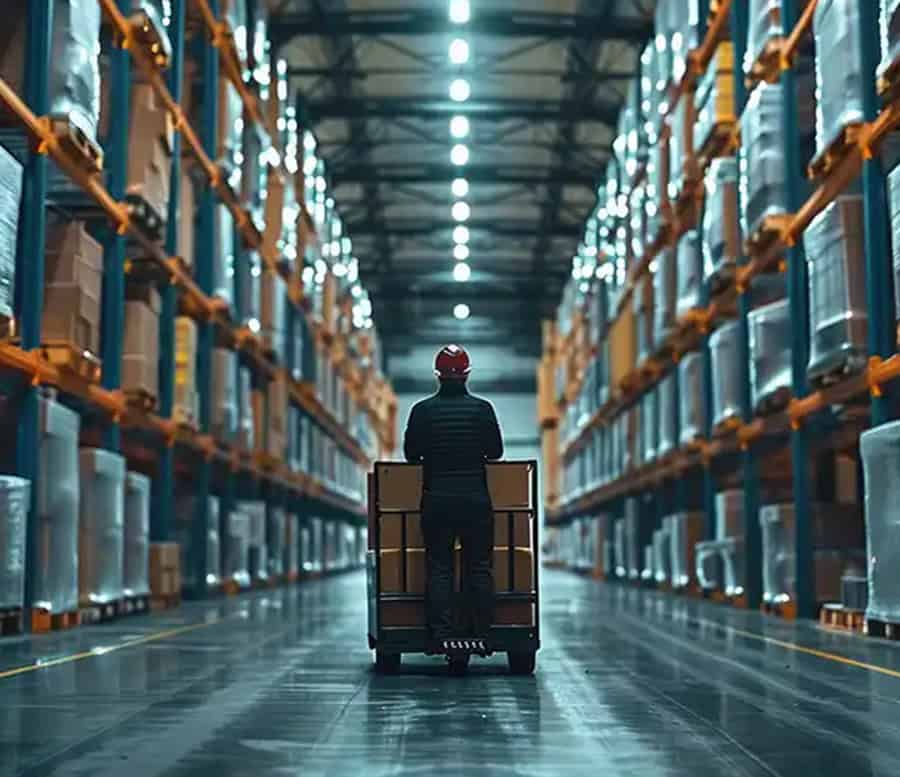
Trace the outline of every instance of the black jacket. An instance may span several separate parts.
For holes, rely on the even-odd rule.
[[[404,440],[404,453],[407,461],[424,465],[424,488],[434,493],[481,496],[487,494],[485,461],[500,459],[503,454],[502,436],[493,406],[487,401],[469,393],[464,383],[444,382],[436,394],[415,404],[410,413]]]

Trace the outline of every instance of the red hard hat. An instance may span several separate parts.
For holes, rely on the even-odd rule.
[[[470,357],[464,349],[456,345],[447,345],[436,355],[434,373],[440,380],[464,380],[469,374],[471,370]]]

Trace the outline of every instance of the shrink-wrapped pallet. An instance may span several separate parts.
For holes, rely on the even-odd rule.
[[[259,254],[255,251],[247,251],[237,258],[235,265],[237,269],[235,280],[238,302],[238,311],[240,323],[256,333],[261,330],[261,286],[262,264]]]
[[[640,575],[640,580],[647,582],[651,582],[655,579],[654,552],[654,548],[652,543],[644,546],[643,551],[643,562]]]
[[[123,586],[123,593],[126,598],[148,595],[150,591],[149,578],[149,536],[151,481],[146,475],[130,471],[126,474],[124,494]]]
[[[880,25],[882,60],[878,70],[880,75],[886,75],[895,65],[900,56],[900,0],[880,0]]]
[[[865,249],[863,201],[860,195],[842,195],[823,210],[810,224],[803,237],[808,270],[810,294],[810,359],[807,372],[811,380],[815,381],[836,372],[854,372],[866,367],[868,356],[867,332],[868,318],[865,279]]]
[[[741,418],[741,387],[743,382],[744,370],[739,343],[740,328],[739,322],[733,321],[725,324],[715,331],[709,338],[712,374],[712,425],[714,429],[722,425]]]
[[[190,590],[198,587],[196,576],[197,567],[194,562],[196,543],[196,527],[200,518],[198,512],[200,504],[196,493],[191,490],[180,490],[176,493],[174,505],[175,531],[181,554],[181,573],[184,586]],[[220,540],[218,529],[220,521],[219,500],[209,495],[206,508],[207,520],[207,531],[202,537],[206,547],[205,577],[208,585],[218,584],[221,573]]]
[[[682,358],[678,365],[679,421],[680,434],[679,441],[682,446],[687,445],[705,435],[706,412],[703,375],[703,356],[698,353],[691,353]]]
[[[235,229],[234,220],[231,212],[223,203],[215,207],[214,216],[213,277],[212,296],[224,301],[233,311],[235,303],[233,284],[235,269]]]
[[[252,378],[250,369],[242,365],[238,371],[238,444],[248,451],[252,451],[256,444],[254,410],[252,399]]]
[[[268,580],[268,554],[266,538],[267,526],[265,502],[259,501],[245,501],[239,503],[238,509],[248,517],[249,523],[248,549],[249,553],[249,572],[251,580]]]
[[[667,524],[653,532],[653,565],[655,582],[660,585],[671,583],[671,548],[670,531]]]
[[[74,611],[78,608],[78,544],[80,492],[78,446],[80,419],[75,412],[48,398],[40,397],[40,427],[39,470],[42,474],[37,484],[36,548],[35,592],[30,606],[55,614]]]
[[[677,390],[677,373],[672,371],[660,382],[658,391],[659,401],[659,421],[658,426],[659,432],[657,450],[657,456],[662,457],[671,452],[677,447],[679,442],[676,435],[678,417]]]
[[[755,234],[766,217],[787,212],[786,167],[783,152],[782,101],[783,87],[779,84],[762,83],[751,92],[744,111],[741,124],[740,189],[742,208],[742,227],[745,235],[750,236]]]
[[[727,596],[734,597],[742,596],[745,590],[746,570],[746,563],[745,542],[743,537],[730,537],[718,541],[722,558],[724,577],[724,592]]]
[[[865,516],[868,568],[868,604],[866,612],[868,618],[893,623],[900,623],[900,479],[897,475],[900,470],[900,422],[895,421],[864,432],[860,438],[865,480]]]
[[[268,167],[266,161],[271,149],[271,141],[264,129],[255,122],[245,122],[243,127],[242,148],[241,197],[244,206],[249,213],[252,221],[261,233],[265,227],[264,212],[267,193]]]
[[[732,157],[713,159],[705,177],[706,201],[703,219],[703,237],[702,244],[704,271],[704,279],[714,290],[731,278],[742,251],[742,242],[738,201],[738,162]]]
[[[226,535],[223,539],[224,547],[222,554],[223,564],[222,574],[225,580],[232,581],[242,588],[249,587],[251,581],[249,570],[250,525],[250,517],[238,508],[229,514],[226,521],[227,529]]]
[[[863,100],[867,77],[864,73],[859,0],[821,0],[814,9],[813,24],[816,53],[817,106],[816,121],[817,156],[825,152],[847,126],[862,123],[865,119]]]
[[[626,527],[624,518],[620,518],[615,520],[614,527],[614,545],[615,567],[615,577],[623,579],[628,577],[628,565],[626,546]]]
[[[641,569],[640,516],[638,500],[634,497],[628,497],[625,502],[625,544],[627,575],[629,579],[634,580],[640,577]]]
[[[896,165],[890,172],[887,180],[889,216],[890,220],[890,233],[892,240],[892,260],[894,282],[895,302],[895,312],[900,320],[900,165]],[[897,21],[900,22],[900,14]]]
[[[688,586],[695,574],[695,546],[699,542],[703,532],[703,514],[695,512],[681,512],[670,516],[671,580],[674,588],[683,588]]]
[[[678,286],[677,269],[677,259],[675,250],[667,247],[659,255],[656,271],[653,276],[653,340],[657,347],[661,346],[672,333],[677,321]]]
[[[232,442],[237,432],[238,410],[237,384],[238,368],[237,354],[233,351],[223,348],[214,348],[212,352],[212,374],[211,431],[214,437],[225,442]]]
[[[810,535],[812,543],[816,590],[816,601],[820,603],[838,601],[841,596],[841,580],[845,571],[865,559],[864,551],[863,523],[860,516],[848,515],[846,506],[818,504],[812,506]],[[759,517],[762,531],[763,579],[763,598],[767,603],[780,604],[796,599],[796,532],[794,504],[774,504],[761,507]]]
[[[4,147],[0,145],[0,317],[12,318],[13,311],[15,280],[17,235],[22,184],[22,166]]]
[[[655,389],[645,394],[641,401],[642,413],[642,418],[640,426],[643,443],[643,451],[642,464],[648,464],[655,460],[658,454],[659,434],[659,392]]]
[[[783,300],[752,310],[748,317],[749,337],[751,400],[755,413],[761,413],[782,406],[790,395],[792,383],[791,376],[791,344],[792,330],[788,302]]]
[[[125,460],[120,455],[101,449],[86,448],[79,451],[79,475],[81,482],[79,512],[78,572],[79,586],[79,600],[82,605],[106,604],[120,600],[123,596],[124,498]]]
[[[702,263],[701,242],[699,234],[696,230],[689,230],[679,240],[676,254],[677,276],[677,297],[676,314],[679,319],[692,310],[701,306]]]
[[[221,504],[217,497],[209,496],[206,557],[206,566],[207,570],[206,581],[207,586],[212,587],[220,586],[222,580],[222,562],[220,529],[221,523]]]
[[[715,536],[717,540],[735,537],[744,537],[745,533],[744,512],[744,498],[743,491],[735,489],[717,492],[715,496],[716,526]]]
[[[695,543],[694,556],[695,564],[694,575],[700,588],[705,591],[722,590],[724,577],[723,564],[723,559],[718,541],[707,540]]]
[[[688,150],[686,141],[687,131],[687,100],[681,99],[670,115],[670,124],[671,130],[669,140],[669,169],[668,198],[673,201],[678,199],[683,188],[686,171],[685,166],[686,157]]]
[[[286,365],[288,357],[287,348],[288,320],[287,301],[287,286],[283,278],[275,272],[269,270],[263,273],[262,284],[262,295],[261,299],[262,307],[261,329],[264,345],[274,353],[279,364]]]
[[[3,475],[0,479],[0,611],[22,609],[24,604],[26,522],[28,518],[30,498],[30,481],[22,478]]]
[[[93,142],[98,142],[98,125],[100,109],[100,75],[99,70],[101,11],[98,0],[53,0],[49,3],[52,22],[49,45],[50,52],[47,91],[49,102],[48,116],[68,122]],[[33,4],[24,0],[9,0],[3,6],[5,23],[4,30],[0,32],[0,76],[19,95],[25,95],[25,70],[28,36],[28,6]]]
[[[745,72],[749,74],[753,63],[758,59],[769,43],[784,35],[781,12],[781,0],[749,0],[749,20],[748,37],[744,65]]]
[[[285,556],[287,524],[285,510],[278,506],[273,506],[268,509],[267,516],[267,559],[269,576],[277,580],[285,574]]]

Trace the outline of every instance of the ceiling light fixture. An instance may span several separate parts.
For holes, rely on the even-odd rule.
[[[467,146],[463,144],[456,144],[451,150],[451,162],[457,166],[463,166],[467,164],[469,159],[469,150]]]
[[[469,191],[469,184],[466,178],[456,178],[452,183],[451,187],[454,197],[459,198],[466,197]]]
[[[468,100],[471,94],[471,88],[469,82],[463,78],[458,78],[451,82],[449,89],[449,94],[451,99],[456,102],[464,102]]]
[[[454,279],[458,282],[467,282],[471,275],[471,270],[468,264],[462,262],[455,265],[453,272]]]
[[[466,116],[458,115],[452,118],[450,124],[450,131],[452,136],[458,139],[462,139],[468,136],[470,131],[470,124],[468,119]]]
[[[460,225],[454,228],[453,235],[454,242],[457,244],[464,245],[468,243],[470,236],[469,229],[462,225]]]
[[[462,38],[457,38],[452,41],[449,48],[449,57],[452,63],[458,65],[464,64],[469,60],[470,50],[468,42]]]
[[[449,11],[449,16],[451,21],[457,24],[465,24],[470,20],[471,14],[469,0],[450,0]]]
[[[470,251],[467,245],[463,244],[456,244],[453,251],[454,257],[457,261],[464,261],[468,259],[470,255]]]
[[[464,320],[468,318],[470,314],[470,310],[469,306],[463,303],[455,305],[453,312],[454,316],[459,320]]]
[[[457,201],[452,208],[452,216],[455,222],[464,222],[468,220],[471,214],[471,207],[464,201]]]

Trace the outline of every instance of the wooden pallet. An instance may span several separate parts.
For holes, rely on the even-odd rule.
[[[753,64],[746,80],[748,91],[752,89],[755,84],[766,79],[767,76],[780,72],[780,61],[782,48],[785,42],[783,37],[775,37],[767,42],[759,56]]]
[[[703,141],[697,154],[698,163],[701,169],[706,169],[712,160],[719,157],[732,156],[739,146],[739,126],[737,120],[733,117],[728,117],[717,121],[711,128],[709,133]]]
[[[48,118],[49,128],[62,150],[75,161],[76,165],[85,172],[91,175],[99,175],[103,169],[104,157],[102,147],[90,138],[67,117],[52,117]]]
[[[884,104],[889,104],[895,101],[900,95],[900,57],[887,67],[884,73],[879,76],[877,80],[877,91]]]
[[[141,389],[127,390],[124,393],[125,399],[128,406],[147,413],[152,413],[157,407],[157,398],[145,390]]]
[[[778,214],[765,217],[755,232],[745,241],[744,250],[747,255],[752,258],[766,255],[777,245],[781,243],[783,235],[792,218],[789,214]]]
[[[132,38],[132,45],[141,48],[151,60],[161,69],[166,69],[169,64],[169,58],[166,53],[166,46],[160,31],[144,12],[138,12],[131,15],[128,19],[130,25]]]
[[[51,631],[66,630],[80,625],[81,621],[81,616],[80,611],[76,610],[60,613],[51,613],[45,610],[33,609],[31,612],[31,631],[34,633],[46,633]]]
[[[792,601],[781,603],[763,603],[760,607],[761,611],[766,614],[790,620],[796,620],[797,616],[797,612],[796,603]]]
[[[144,595],[127,597],[123,600],[122,607],[122,614],[128,615],[133,614],[139,614],[149,612],[150,608],[150,596],[146,594]]]
[[[176,405],[172,411],[172,419],[175,422],[179,432],[188,435],[196,434],[198,430],[198,426],[197,421],[192,412],[182,406]]]
[[[865,621],[864,633],[868,636],[882,638],[894,641],[900,641],[900,623],[896,622],[890,622],[866,618]]]
[[[155,611],[170,609],[180,606],[182,600],[180,592],[172,594],[151,594],[150,601],[150,610]]]
[[[850,377],[859,374],[864,371],[868,364],[868,357],[865,355],[843,354],[841,361],[830,367],[827,371],[810,378],[811,385],[815,388],[826,388],[841,383]]]
[[[23,610],[20,608],[9,608],[0,610],[0,636],[8,636],[17,635],[23,633],[25,623]]]
[[[736,265],[731,262],[727,262],[710,276],[708,280],[710,293],[710,297],[714,298],[721,294],[733,285],[736,274]]]
[[[791,389],[783,387],[772,394],[764,398],[760,401],[755,409],[755,414],[759,416],[768,416],[773,415],[782,411],[788,406],[791,398]]]
[[[857,147],[862,130],[862,123],[854,123],[842,128],[837,137],[819,154],[810,162],[807,172],[809,178],[815,181],[820,180],[825,177],[844,159]]]
[[[735,417],[731,417],[726,419],[725,419],[714,426],[712,430],[712,437],[715,439],[726,437],[736,432],[742,425],[742,419]]]
[[[827,628],[838,629],[858,633],[863,633],[865,626],[865,611],[847,608],[840,604],[829,603],[823,605],[819,614],[820,625]]]
[[[94,354],[66,341],[49,341],[42,343],[39,350],[42,357],[56,367],[79,377],[91,383],[98,383],[101,377],[102,365],[100,359]]]
[[[126,193],[124,200],[127,205],[130,218],[133,224],[137,226],[139,230],[153,241],[161,241],[163,236],[163,218],[149,202],[138,193]]]
[[[102,604],[93,604],[80,607],[80,619],[82,624],[93,624],[107,622],[116,618],[122,614],[123,600],[117,600]]]
[[[228,579],[223,582],[222,587],[223,593],[227,596],[234,596],[240,593],[240,587],[236,581],[232,579]]]

